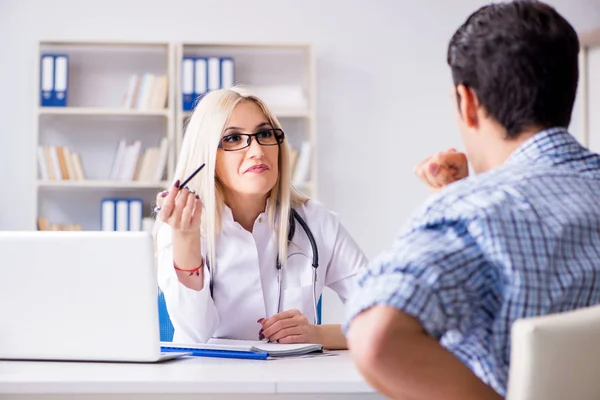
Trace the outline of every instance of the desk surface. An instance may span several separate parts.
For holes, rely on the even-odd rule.
[[[352,362],[349,353],[344,351],[331,356],[269,360],[240,360],[199,357],[187,357],[155,364],[109,363],[0,361],[0,394],[127,394],[201,394],[214,393],[262,394],[285,393],[374,394],[373,390],[364,380]]]

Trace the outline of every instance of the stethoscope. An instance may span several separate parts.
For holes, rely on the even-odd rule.
[[[305,232],[310,243],[312,251],[312,291],[313,309],[314,315],[313,322],[316,326],[318,320],[317,317],[317,300],[316,287],[318,263],[318,249],[313,235],[310,229],[302,217],[298,214],[296,210],[292,208],[290,212],[290,216],[288,238],[288,245],[291,243],[295,232],[295,221],[298,222]],[[277,255],[276,262],[278,289],[278,300],[277,313],[281,312],[281,302],[283,279],[283,269],[279,259],[279,255]],[[210,274],[210,281],[209,285],[211,296],[213,296],[213,285],[214,287],[213,275],[210,271],[210,267],[207,256],[206,264]]]

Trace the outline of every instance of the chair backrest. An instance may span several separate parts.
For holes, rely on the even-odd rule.
[[[319,298],[317,305],[317,325],[321,325],[322,323],[322,296],[323,298],[322,294]]]
[[[164,295],[163,291],[159,291],[158,300],[159,317],[160,335],[160,340],[166,342],[172,342],[174,333],[174,328],[171,322],[166,306]]]
[[[511,340],[511,363],[506,400],[563,400],[567,399],[588,400],[596,400],[600,398],[600,305],[587,308],[556,314],[518,320],[512,325]]]

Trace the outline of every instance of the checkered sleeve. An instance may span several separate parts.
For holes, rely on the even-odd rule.
[[[429,334],[435,337],[439,337],[448,330],[467,326],[492,281],[486,261],[476,241],[469,232],[467,224],[462,221],[441,220],[435,223],[422,224],[399,235],[392,248],[375,259],[358,276],[357,286],[347,306],[347,320],[343,327],[346,333],[353,318],[361,312],[375,305],[385,305],[393,307],[417,318]]]

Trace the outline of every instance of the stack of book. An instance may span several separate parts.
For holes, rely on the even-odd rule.
[[[125,94],[124,93],[122,106],[127,109],[148,110],[154,110],[165,109],[168,96],[168,78],[164,75],[155,75],[150,73],[141,74],[134,74],[130,76]]]
[[[85,180],[85,175],[80,155],[64,146],[38,146],[37,157],[41,180]]]
[[[168,139],[164,136],[160,142],[159,146],[148,147],[142,154],[141,145],[141,141],[135,141],[129,144],[125,139],[120,140],[117,147],[117,151],[113,163],[109,178],[110,180],[156,182],[161,181],[164,177],[168,154]]]
[[[292,185],[299,186],[303,184],[309,179],[311,151],[310,143],[307,141],[302,142],[299,150],[294,147],[290,146],[290,160],[292,176]]]
[[[41,217],[38,220],[38,230],[43,231],[72,231],[76,230],[78,231],[82,229],[80,224],[62,224],[64,225],[49,222],[47,218]]]

